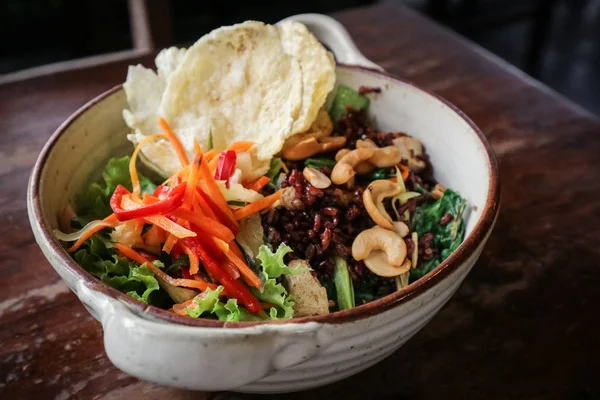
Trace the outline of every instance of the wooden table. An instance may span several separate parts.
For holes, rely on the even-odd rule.
[[[600,120],[483,50],[406,9],[386,4],[337,14],[366,56],[391,72],[433,90],[460,106],[481,128],[497,151],[502,177],[503,206],[497,225],[479,262],[453,298],[425,328],[388,359],[353,378],[311,392],[285,396],[289,399],[328,398],[342,394],[347,398],[498,398],[600,398],[600,312],[600,273],[597,266],[600,258]],[[98,94],[124,80],[129,60],[0,85],[0,299],[0,398],[122,398],[246,398],[238,394],[191,393],[143,383],[115,369],[104,354],[101,329],[44,259],[34,240],[28,224],[25,200],[27,179],[39,150],[55,128],[81,105]]]

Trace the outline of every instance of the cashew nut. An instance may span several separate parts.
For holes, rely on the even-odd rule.
[[[381,148],[376,145],[372,140],[368,139],[364,140],[358,140],[356,144],[356,148],[368,148],[373,150],[374,152],[373,156],[369,160],[370,163],[379,168],[383,168],[390,167],[397,164],[401,161],[401,154],[399,150],[394,146],[389,146]]]
[[[365,161],[358,163],[354,168],[355,172],[358,174],[366,174],[372,171],[375,167],[367,161]],[[350,152],[352,150],[345,148],[338,151],[335,156],[335,160],[338,161],[344,156]]]
[[[399,267],[390,265],[387,261],[386,257],[386,253],[380,250],[374,250],[364,261],[365,265],[375,274],[379,276],[386,277],[395,277],[403,274],[409,271],[411,267],[411,263],[410,260],[406,259],[404,261]]]
[[[409,168],[417,172],[419,172],[425,169],[426,165],[424,161],[417,157],[423,154],[423,146],[420,140],[408,136],[404,136],[394,139],[393,142],[394,146],[400,151],[401,158],[407,160]]]
[[[403,239],[396,233],[379,227],[375,227],[363,231],[357,235],[352,245],[352,256],[358,261],[367,259],[377,250],[382,250],[385,254],[385,263],[394,269],[391,275],[381,275],[382,276],[395,276],[401,274],[397,270],[405,261],[407,253],[406,245]],[[378,274],[382,271],[373,272]],[[376,253],[373,257],[377,257]]]
[[[292,146],[288,145],[284,146],[282,153],[284,159],[295,161],[302,160],[309,157],[313,156],[321,151],[321,144],[313,137],[309,137],[302,140]]]
[[[400,221],[394,221],[393,223],[392,221],[393,227],[393,231],[397,233],[399,236],[403,238],[408,235],[409,231],[408,227],[404,222]]]
[[[373,154],[373,150],[369,149],[355,149],[346,154],[337,162],[332,171],[331,178],[332,182],[339,185],[348,182],[355,174],[354,168],[357,164],[370,158]]]
[[[319,140],[322,146],[321,152],[330,152],[335,151],[345,146],[346,142],[346,137],[342,136],[332,136],[328,137],[325,137]]]
[[[391,230],[394,228],[391,218],[385,209],[383,202],[384,198],[398,195],[401,191],[401,188],[396,185],[395,183],[388,180],[377,180],[372,182],[363,193],[363,201],[365,208],[375,223],[383,228]]]
[[[325,189],[331,185],[331,181],[326,175],[319,171],[313,168],[308,167],[303,169],[303,175],[308,182],[313,186],[319,189]]]

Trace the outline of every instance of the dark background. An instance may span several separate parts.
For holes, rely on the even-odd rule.
[[[386,0],[410,7],[429,16],[489,50],[596,114],[600,114],[600,0]],[[0,75],[50,63],[133,49],[131,4],[136,0],[3,0],[0,3]],[[150,20],[155,26],[159,25],[155,46],[160,48],[171,44],[188,45],[205,33],[219,26],[251,19],[273,22],[293,14],[307,12],[328,13],[344,9],[372,4],[375,0],[312,0],[297,2],[289,2],[278,0],[261,0],[249,1],[145,0],[152,13]],[[394,40],[383,35],[382,40]]]

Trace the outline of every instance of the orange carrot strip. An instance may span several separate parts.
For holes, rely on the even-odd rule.
[[[256,182],[251,183],[248,188],[257,192],[259,192],[269,183],[270,179],[269,177],[264,176],[254,181]]]
[[[169,234],[169,235],[163,246],[163,251],[167,253],[168,254],[170,254],[174,245],[177,243],[178,239],[175,235]]]
[[[131,157],[129,165],[130,178],[131,178],[133,190],[132,193],[136,197],[140,195],[141,188],[140,187],[139,178],[137,172],[136,163],[138,154],[146,142],[159,138],[165,138],[165,134],[157,134],[148,136],[138,143]]]
[[[183,167],[187,166],[189,163],[185,150],[181,143],[177,137],[171,129],[165,119],[160,116],[158,122],[167,138],[168,138],[174,148]]]
[[[202,212],[202,214],[209,218],[213,220],[218,221],[218,219],[210,207],[202,197],[197,193],[196,194],[195,199],[198,206]]]
[[[157,203],[159,200],[159,199],[153,196],[148,194],[149,193],[144,193],[142,197],[143,204],[145,204],[145,205]]]
[[[185,254],[187,254],[190,261],[189,272],[189,273],[193,275],[198,273],[199,269],[199,260],[195,253],[188,248],[187,246],[183,245],[182,246]]]
[[[197,226],[207,233],[226,242],[230,242],[234,240],[235,237],[232,231],[224,225],[215,220],[200,214],[201,213],[195,213],[181,208],[176,210],[172,214],[173,216],[184,219]]]
[[[236,152],[237,153],[241,152],[245,152],[249,150],[253,147],[255,143],[250,141],[238,141],[240,142],[235,142],[230,145],[227,149],[228,150],[232,150]]]
[[[400,167],[401,173],[401,177],[405,182],[409,175],[409,169],[405,166],[402,164],[398,164],[399,169]]]
[[[182,238],[196,236],[196,233],[189,230],[178,224],[174,222],[162,215],[151,215],[153,216],[144,217],[144,220],[148,223],[155,225],[172,234],[178,238]],[[138,207],[138,203],[133,196],[123,196],[122,203],[122,207],[125,209],[133,209]],[[140,203],[142,201],[138,199]]]
[[[90,229],[81,236],[67,251],[71,253],[79,249],[82,244],[94,234],[100,231],[106,227],[104,226],[97,226],[94,228]],[[104,222],[118,222],[116,215],[114,213],[103,219]]]
[[[189,169],[189,173],[187,181],[186,191],[185,192],[182,206],[187,209],[191,208],[193,200],[195,196],[196,192],[196,187],[198,183],[200,176],[199,171],[202,158],[202,154],[196,154],[193,161],[192,165]]]
[[[205,159],[202,159],[200,170],[200,175],[206,185],[209,194],[211,198],[218,207],[220,209],[224,212],[226,216],[230,218],[232,222],[237,223],[235,218],[216,182],[212,174],[209,169]]]
[[[206,152],[205,156],[207,160],[207,162],[213,159],[217,154],[216,150],[212,149],[210,151]]]
[[[395,177],[388,179],[392,182],[397,183],[397,178]]]
[[[140,264],[148,263],[148,260],[145,258],[139,253],[130,247],[127,246],[120,243],[118,243],[113,246],[118,250],[118,251],[122,253],[125,257],[136,262]]]
[[[187,229],[165,217],[161,215],[156,215],[143,218],[149,223],[153,224],[159,227],[173,235],[177,238],[194,237],[196,236],[196,233]]]
[[[261,285],[261,281],[259,277],[251,270],[249,266],[230,249],[229,251],[225,253],[227,257],[238,269],[240,273],[248,285],[252,286],[256,288],[260,289]]]
[[[256,201],[242,208],[234,210],[233,213],[236,220],[240,220],[269,207],[282,198],[282,190]]]
[[[235,241],[228,242],[231,249],[240,259],[245,260],[245,258],[244,254],[243,254]]]

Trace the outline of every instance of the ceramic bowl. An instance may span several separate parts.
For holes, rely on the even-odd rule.
[[[139,378],[167,385],[198,390],[229,390],[266,393],[297,391],[335,382],[364,370],[394,352],[429,321],[457,289],[479,256],[495,221],[499,203],[499,181],[496,161],[485,138],[476,126],[457,108],[435,95],[387,74],[360,54],[341,25],[330,17],[308,14],[291,17],[305,23],[334,53],[339,64],[337,74],[339,82],[357,88],[362,85],[382,88],[382,93],[375,96],[370,108],[381,131],[404,131],[422,140],[434,164],[436,179],[459,192],[470,202],[465,241],[449,258],[424,278],[389,296],[356,308],[323,316],[301,318],[287,322],[233,323],[187,318],[140,303],[95,279],[74,262],[53,235],[60,211],[93,179],[97,178],[109,157],[131,154],[132,146],[126,140],[127,128],[121,117],[121,110],[126,107],[125,95],[120,86],[101,95],[81,108],[54,133],[40,154],[31,177],[28,194],[29,217],[36,239],[48,260],[103,328],[106,354],[118,368]]]

